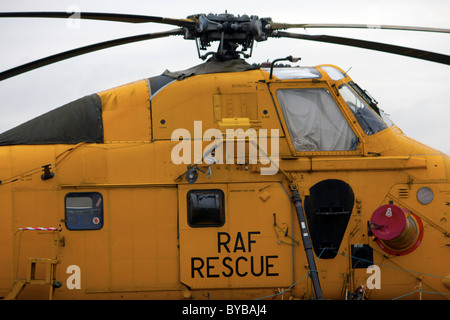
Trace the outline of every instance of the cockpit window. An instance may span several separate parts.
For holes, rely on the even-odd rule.
[[[394,124],[387,114],[382,110],[380,108],[380,115],[384,122],[390,127],[392,127]]]
[[[348,84],[366,103],[367,104],[376,112],[389,127],[392,127],[394,124],[388,116],[383,110],[378,107],[378,102],[365,90],[364,90],[357,84],[352,81],[351,80]]]
[[[387,128],[387,126],[374,111],[374,110],[367,105],[347,84],[344,84],[339,87],[339,92],[355,116],[355,117],[363,130],[367,135],[371,135],[381,131]]]
[[[277,97],[285,119],[295,150],[300,151],[334,151],[355,150],[358,143],[358,139],[350,127],[330,93],[326,89],[318,88],[309,88],[307,89],[283,89],[277,90]]]
[[[323,76],[314,68],[310,67],[289,67],[279,68],[275,67],[273,70],[273,75],[279,79],[285,80],[302,79],[318,79]],[[264,70],[270,73],[270,68],[264,68]]]
[[[337,69],[331,66],[321,66],[320,68],[326,72],[330,77],[332,80],[337,81],[342,79],[346,77],[346,76],[344,73]]]

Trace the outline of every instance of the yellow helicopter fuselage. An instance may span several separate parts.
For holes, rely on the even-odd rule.
[[[450,299],[449,219],[450,205],[449,157],[404,135],[399,128],[382,120],[357,93],[350,78],[337,67],[319,66],[314,68],[275,68],[272,78],[269,70],[256,68],[248,71],[208,73],[176,78],[162,76],[143,80],[98,93],[101,110],[102,142],[6,144],[0,147],[0,222],[0,296],[7,298],[32,299],[47,298],[49,294],[55,299],[261,299],[308,299],[314,295],[308,276],[309,267],[302,241],[301,229],[291,197],[292,187],[297,188],[301,197],[315,256],[318,276],[325,299],[344,299],[363,285],[366,299],[392,299],[406,295],[405,299]],[[389,219],[397,208],[404,210],[406,226],[377,224],[376,218]],[[372,112],[378,127],[365,127],[364,110]],[[226,136],[227,130],[249,134],[242,139]],[[195,181],[186,181],[185,174],[190,171],[198,176]],[[388,227],[386,239],[376,233]],[[244,146],[245,154],[239,154],[238,141]],[[201,161],[208,156],[213,157],[213,163]]]

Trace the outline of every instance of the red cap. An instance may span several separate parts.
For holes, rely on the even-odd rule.
[[[391,240],[399,236],[403,231],[406,226],[406,217],[404,212],[407,210],[391,204],[387,204],[389,205],[384,205],[375,210],[371,218],[370,223],[371,221],[370,227],[373,234],[378,238],[382,240]]]

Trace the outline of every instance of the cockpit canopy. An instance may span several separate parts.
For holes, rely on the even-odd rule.
[[[356,150],[359,140],[348,123],[332,95],[326,88],[317,87],[301,88],[281,88],[276,90],[276,95],[286,123],[295,151],[349,151]],[[342,97],[366,135],[372,135],[394,125],[378,106],[376,101],[356,84],[348,78],[346,74],[336,67],[324,65],[315,68],[311,67],[289,67],[269,69],[263,69],[279,80],[291,80],[310,79],[314,81],[324,80],[320,68],[333,82],[332,86],[338,85],[337,95]]]

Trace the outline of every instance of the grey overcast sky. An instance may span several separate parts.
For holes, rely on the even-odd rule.
[[[450,66],[389,54],[337,45],[290,39],[270,39],[256,44],[250,63],[271,60],[289,55],[302,57],[301,65],[310,66],[322,64],[334,64],[349,72],[354,81],[369,92],[397,125],[409,136],[450,155]],[[160,74],[166,69],[173,71],[185,69],[203,62],[198,59],[194,41],[183,40],[181,36],[129,44],[88,54],[51,65],[0,82],[0,133],[48,111],[80,97],[144,78]],[[226,9],[229,13],[270,17],[277,22],[304,23],[356,23],[372,25],[382,24],[450,28],[450,0],[418,1],[414,0],[386,1],[356,1],[346,0],[336,1],[270,0],[246,1],[177,1],[100,0],[94,1],[78,0],[26,0],[14,1],[0,0],[0,12],[80,10],[90,12],[126,13],[181,18],[198,13],[223,13]],[[65,19],[0,19],[0,70],[5,70],[42,57],[86,45],[127,36],[172,29],[174,27],[155,24],[133,24],[82,20],[77,28],[70,27]],[[450,55],[450,34],[383,30],[317,29],[295,30],[291,31],[312,34],[325,34],[383,42],[442,53]]]

